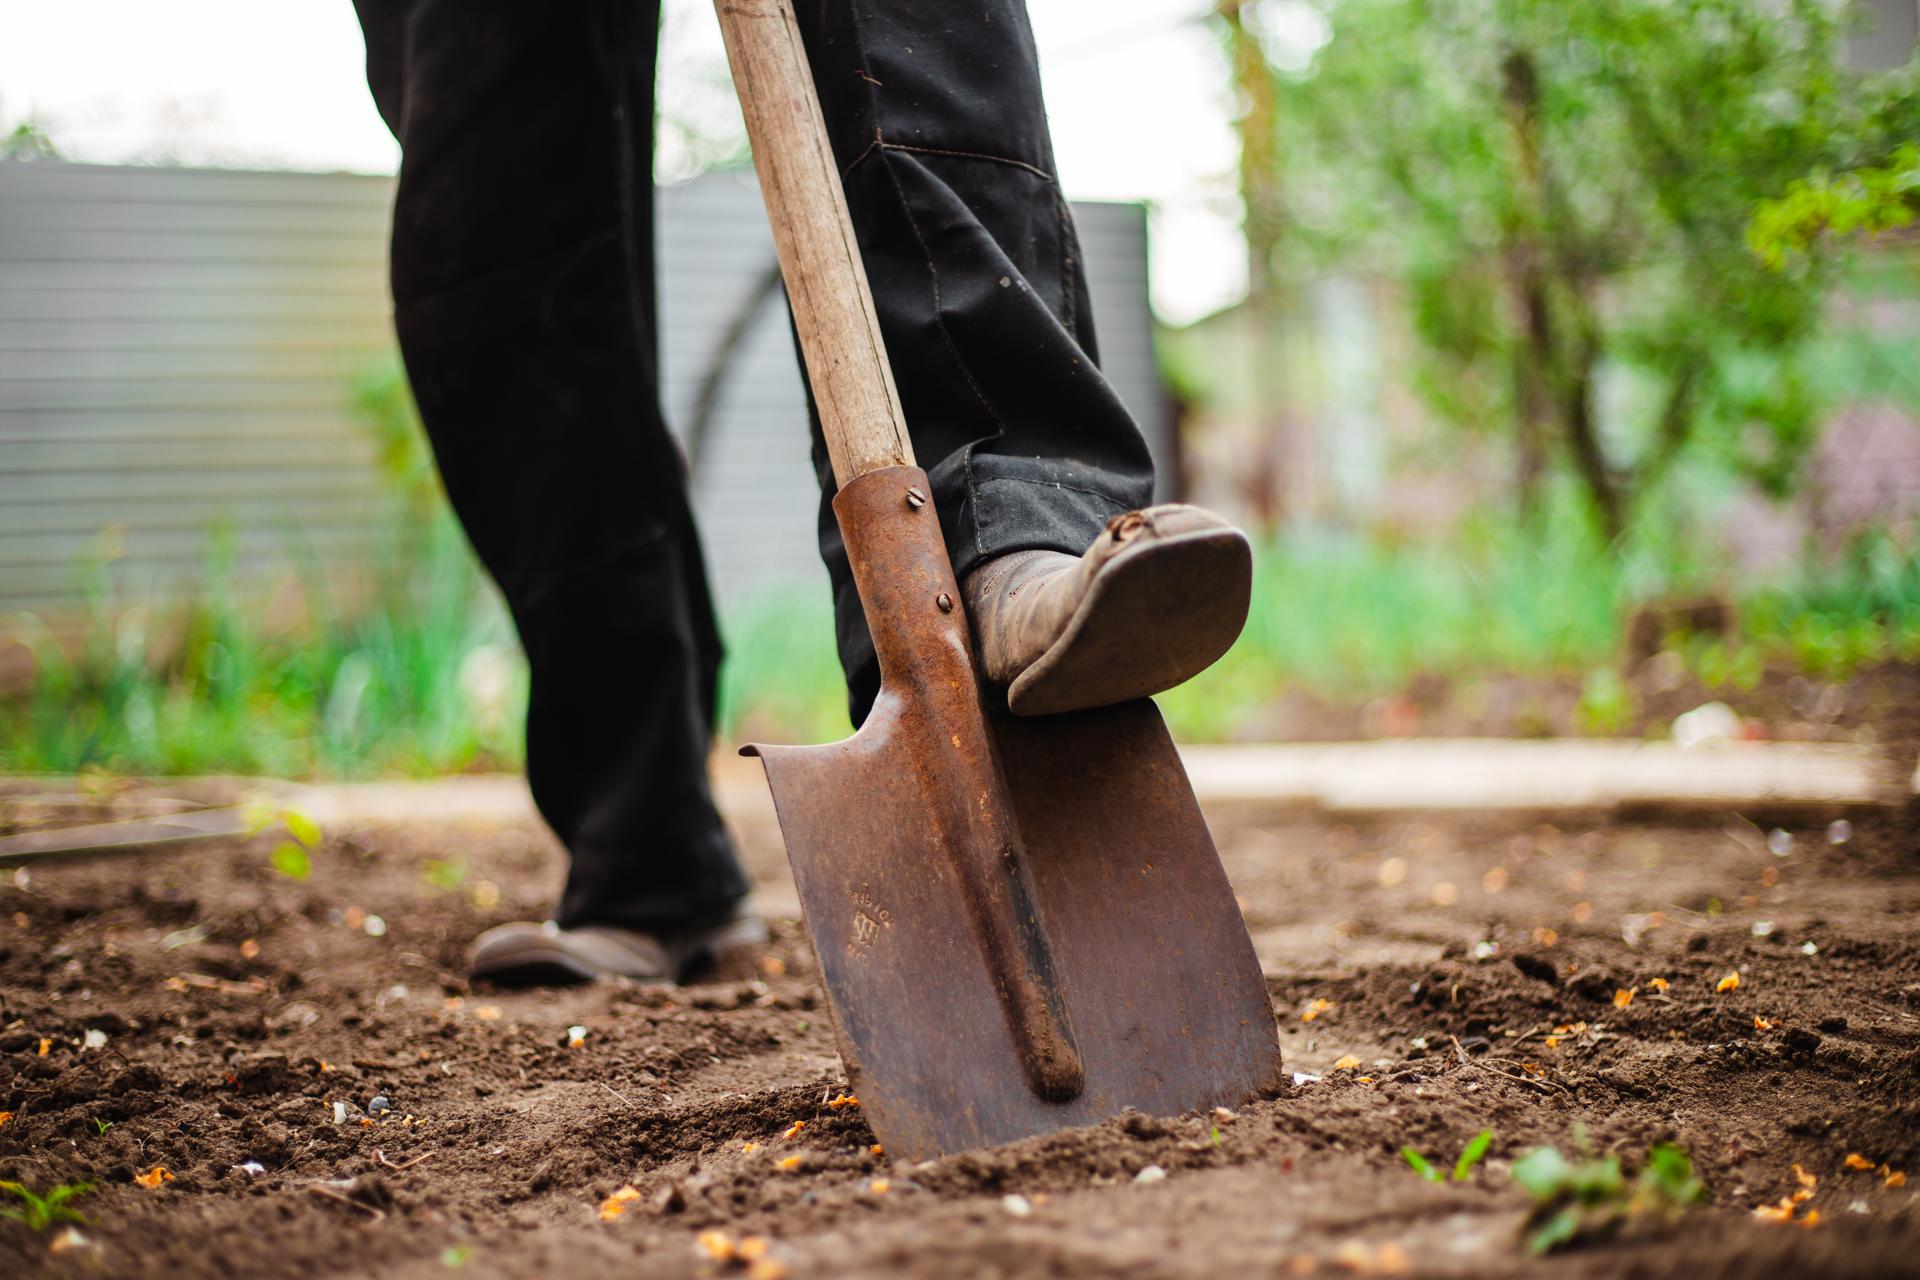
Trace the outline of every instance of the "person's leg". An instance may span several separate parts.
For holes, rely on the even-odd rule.
[[[990,680],[999,664],[1012,668],[1063,631],[1087,592],[1053,591],[1058,607],[1036,614],[1025,606],[1040,596],[1029,583],[1040,570],[1056,576],[1120,517],[1151,502],[1154,469],[1141,432],[1099,367],[1081,251],[1056,178],[1034,46],[1022,0],[982,0],[966,5],[903,4],[882,0],[800,0],[796,9],[918,462],[929,474],[956,576],[966,586],[975,570],[998,561],[993,582],[1026,592],[1020,611],[979,606],[987,597],[969,587],[967,596]],[[815,457],[825,495],[818,530],[835,589],[837,629],[857,722],[879,687],[870,641],[829,503],[834,486],[816,424]],[[1216,639],[1226,621],[1203,622],[1184,631],[1181,644]],[[1030,555],[1020,580],[1004,579],[1009,555]],[[1130,593],[1135,613],[1151,604],[1150,590]],[[1116,536],[1129,539],[1143,527],[1136,521]]]
[[[675,933],[728,917],[748,889],[711,799],[706,769],[720,650],[679,457],[658,409],[650,153],[656,4],[601,0],[551,6],[494,0],[355,0],[367,38],[369,78],[379,107],[403,146],[392,239],[392,282],[401,352],[451,500],[480,557],[503,590],[529,659],[528,777],[538,808],[572,855],[557,922]]]

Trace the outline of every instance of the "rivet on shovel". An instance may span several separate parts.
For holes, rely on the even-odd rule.
[[[950,594],[943,592],[936,597],[936,604],[942,613],[951,613],[955,604]]]
[[[918,487],[909,487],[906,491],[906,500],[910,508],[918,509],[926,503],[926,496]]]

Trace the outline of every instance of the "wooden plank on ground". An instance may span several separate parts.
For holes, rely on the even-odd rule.
[[[1301,804],[1332,812],[1381,812],[1419,810],[1546,810],[1594,812],[1636,808],[1707,810],[1871,808],[1904,802],[1905,795],[1875,748],[1846,744],[1753,743],[1685,749],[1670,743],[1583,739],[1477,740],[1399,740],[1325,744],[1188,746],[1181,752],[1202,803]]]

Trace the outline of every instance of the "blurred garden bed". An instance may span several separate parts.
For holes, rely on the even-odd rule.
[[[1438,545],[1397,545],[1377,539],[1272,542],[1258,555],[1253,610],[1243,639],[1216,668],[1160,700],[1177,733],[1188,741],[1313,740],[1413,736],[1670,735],[1674,718],[1708,701],[1728,704],[1746,736],[1822,740],[1854,733],[1839,726],[1871,723],[1920,652],[1920,549],[1893,532],[1875,532],[1778,580],[1729,591],[1726,574],[1676,566],[1674,554],[1595,545],[1572,533],[1539,539],[1483,529]],[[407,570],[350,586],[290,575],[272,608],[232,588],[215,553],[196,598],[164,607],[93,593],[88,613],[61,626],[29,618],[13,621],[21,676],[0,697],[0,769],[8,772],[237,773],[344,778],[513,768],[519,764],[526,674],[507,618],[455,529],[441,521],[415,533]],[[749,737],[816,742],[848,730],[827,599],[791,588],[766,594],[728,616],[720,746]]]

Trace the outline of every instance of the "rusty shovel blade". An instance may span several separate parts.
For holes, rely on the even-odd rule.
[[[921,470],[899,466],[869,473],[844,486],[834,503],[881,664],[882,688],[871,716],[849,740],[823,746],[746,748],[762,758],[853,1086],[876,1135],[895,1159],[915,1160],[1100,1120],[1129,1107],[1157,1115],[1238,1102],[1276,1082],[1281,1066],[1274,1019],[1253,948],[1186,775],[1156,707],[1146,701],[1091,712],[1026,719],[988,712],[975,677],[968,628]]]

